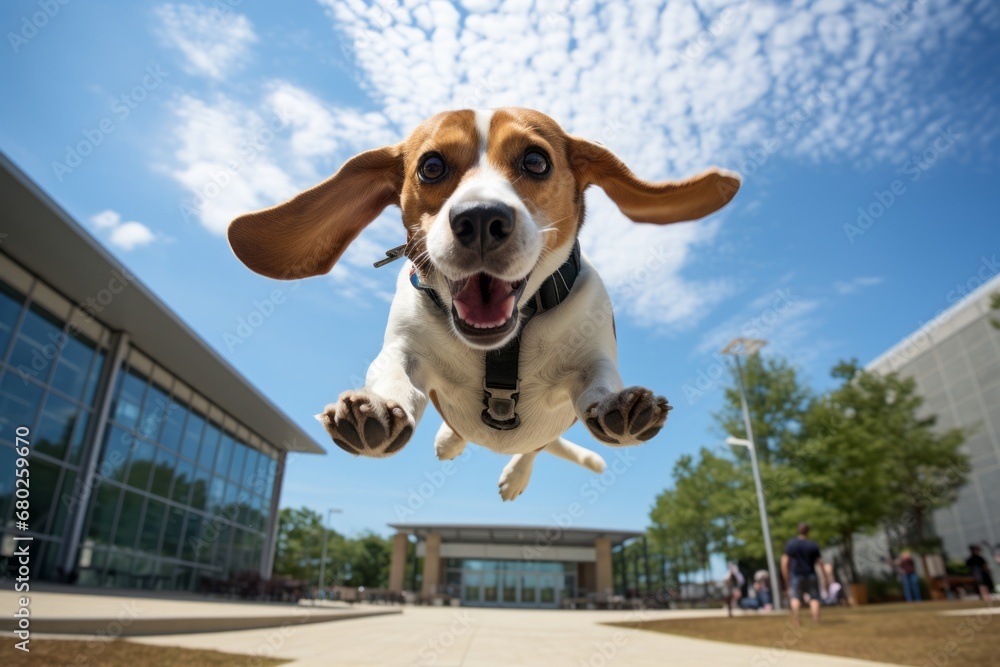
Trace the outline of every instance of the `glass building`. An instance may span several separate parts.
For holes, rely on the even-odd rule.
[[[966,428],[969,434],[963,447],[971,462],[972,470],[955,503],[934,513],[933,524],[949,558],[964,560],[968,553],[968,545],[975,543],[1000,549],[1000,391],[1000,331],[991,322],[1000,319],[1000,312],[991,308],[991,294],[1000,293],[1000,275],[996,275],[985,259],[980,274],[970,282],[978,287],[868,365],[869,370],[885,373],[895,371],[916,381],[919,394],[924,398],[923,412],[938,416],[937,427],[943,431],[957,427]]]
[[[6,233],[0,244],[0,574],[13,569],[14,535],[31,535],[31,578],[93,586],[198,591],[238,577],[271,577],[282,475],[288,452],[323,453],[323,449],[249,384],[5,158],[0,156],[1,227]],[[30,514],[27,530],[15,523],[15,433],[20,427],[29,429]]]
[[[419,591],[423,600],[459,601],[462,605],[507,607],[552,608],[596,602],[614,595],[628,593],[627,565],[623,560],[617,567],[622,582],[616,586],[613,552],[616,548],[622,558],[625,543],[643,538],[643,533],[634,531],[530,526],[429,524],[392,524],[397,533],[393,538],[389,585],[390,591],[400,593],[406,590]],[[638,564],[633,564],[638,583]],[[410,581],[406,581],[407,568],[410,572]]]

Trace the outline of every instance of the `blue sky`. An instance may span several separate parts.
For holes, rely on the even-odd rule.
[[[720,404],[718,349],[735,335],[752,334],[772,341],[767,351],[789,356],[817,388],[828,386],[828,369],[841,357],[869,361],[954,302],[958,294],[999,272],[998,106],[1000,86],[1000,9],[993,0],[891,2],[826,0],[796,3],[648,2],[638,8],[590,2],[309,2],[11,2],[2,7],[4,104],[0,112],[0,147],[241,372],[323,444],[327,437],[311,415],[359,381],[379,349],[397,264],[376,271],[370,263],[405,237],[396,211],[388,211],[367,230],[331,275],[289,284],[251,274],[231,255],[224,237],[225,224],[238,213],[271,205],[327,177],[351,154],[401,139],[418,121],[439,109],[520,105],[548,112],[572,132],[604,142],[647,179],[684,177],[713,164],[743,172],[744,187],[731,206],[708,220],[665,228],[631,225],[598,190],[590,192],[582,247],[597,264],[615,299],[622,375],[627,383],[653,387],[676,405],[664,430],[603,479],[552,457],[539,457],[529,491],[513,503],[501,503],[495,485],[506,460],[476,446],[448,476],[433,456],[432,440],[440,419],[429,411],[409,446],[389,460],[353,459],[334,447],[326,457],[293,458],[282,496],[284,506],[340,507],[336,528],[352,533],[398,521],[552,524],[576,501],[585,507],[575,524],[642,529],[678,455],[718,445],[709,414]],[[622,453],[599,445],[578,425],[568,436],[613,461]],[[244,341],[237,325],[257,309],[273,311]]]

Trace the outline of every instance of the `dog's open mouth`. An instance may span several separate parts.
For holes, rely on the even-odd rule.
[[[459,281],[449,281],[453,303],[452,314],[456,325],[462,333],[475,337],[486,337],[498,334],[505,334],[516,325],[516,314],[518,302],[523,292],[527,278],[511,282],[483,273],[479,273]]]

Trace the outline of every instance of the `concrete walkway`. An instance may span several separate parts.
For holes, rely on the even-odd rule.
[[[600,625],[605,622],[666,618],[716,616],[723,622],[722,611],[631,612],[599,611],[557,611],[432,607],[406,607],[402,615],[357,619],[344,622],[281,627],[266,630],[139,638],[132,640],[150,644],[212,649],[251,656],[273,656],[292,660],[293,667],[501,667],[516,665],[546,667],[688,667],[781,667],[876,667],[877,663],[791,651],[780,636],[774,636],[774,649],[722,643]]]
[[[31,627],[34,632],[49,634],[66,634],[117,637],[259,629],[319,623],[379,615],[400,613],[401,607],[367,605],[351,606],[341,603],[330,603],[315,607],[290,604],[167,599],[139,595],[135,596],[49,592],[28,593]],[[8,590],[0,590],[0,632],[12,632],[17,621],[13,614],[22,595]]]

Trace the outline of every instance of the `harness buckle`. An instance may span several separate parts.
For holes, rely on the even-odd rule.
[[[484,405],[486,406],[481,415],[482,421],[488,426],[497,430],[511,430],[517,428],[520,424],[520,417],[515,411],[519,394],[520,385],[519,381],[514,389],[505,389],[487,386],[484,378]]]

